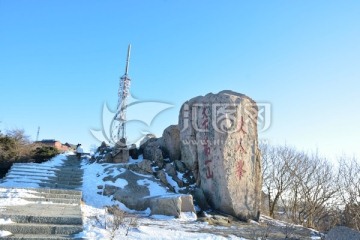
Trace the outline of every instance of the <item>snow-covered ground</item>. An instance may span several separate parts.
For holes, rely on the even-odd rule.
[[[110,215],[106,215],[105,206],[117,205],[122,210],[129,214],[125,220],[123,225],[120,229],[116,230],[114,239],[162,239],[166,240],[179,239],[245,239],[234,236],[224,237],[218,235],[207,233],[202,233],[200,230],[204,228],[213,228],[206,223],[196,222],[196,216],[192,213],[184,213],[177,219],[173,217],[157,215],[150,216],[150,209],[140,212],[131,210],[121,203],[113,200],[110,197],[98,194],[99,191],[98,186],[103,186],[106,184],[115,185],[118,187],[123,187],[127,185],[126,179],[119,179],[114,183],[110,181],[103,181],[103,178],[109,174],[105,175],[105,169],[110,167],[114,164],[108,164],[90,163],[84,159],[82,168],[84,169],[83,188],[83,202],[82,206],[84,225],[84,231],[77,236],[91,239],[111,239],[114,229],[110,227],[109,229],[104,229],[103,223],[106,221],[111,222]],[[139,185],[144,185],[148,186],[151,196],[166,194],[165,189],[147,178],[149,176],[143,175],[144,179],[139,181]],[[111,173],[113,177],[123,172],[121,168]],[[136,224],[129,224],[131,220],[136,221]]]
[[[82,163],[82,168],[84,172],[82,189],[83,195],[83,200],[81,203],[81,207],[83,215],[83,231],[76,236],[88,239],[162,239],[206,239],[210,240],[217,239],[245,239],[234,235],[235,232],[248,231],[253,231],[260,223],[254,222],[244,225],[226,227],[210,225],[205,222],[196,221],[196,215],[193,213],[182,213],[181,218],[157,215],[151,215],[150,209],[140,212],[129,209],[123,204],[107,196],[101,194],[105,185],[113,185],[119,188],[124,188],[128,183],[126,179],[116,178],[115,182],[108,180],[102,180],[108,176],[114,177],[124,172],[126,169],[115,167],[120,165],[101,163],[91,163],[85,158]],[[38,187],[37,181],[30,181],[27,183],[18,183],[15,179],[0,183],[0,211],[7,206],[22,205],[30,203],[22,198],[32,198],[34,191],[27,189],[21,189],[21,187]],[[74,153],[60,154],[46,163],[38,164],[29,164],[29,169],[31,168],[35,171],[43,171],[44,173],[50,169],[61,166],[68,155],[72,155]],[[136,181],[138,185],[147,186],[151,196],[162,195],[170,194],[165,189],[156,182],[152,181],[150,175],[141,175],[144,179]],[[106,211],[108,206],[117,206],[121,211],[125,213],[124,218],[115,218]],[[262,217],[261,222],[279,227],[287,227],[287,223],[276,221],[267,217]],[[0,219],[0,224],[12,223],[10,219]],[[312,239],[320,239],[318,233],[314,231]],[[5,231],[0,231],[0,237],[8,235],[10,233]],[[113,224],[115,222],[119,223],[119,229]],[[141,161],[142,159],[137,160],[131,160],[132,163]],[[15,189],[3,188],[5,187],[18,187]],[[39,202],[43,204],[50,204],[48,203]]]

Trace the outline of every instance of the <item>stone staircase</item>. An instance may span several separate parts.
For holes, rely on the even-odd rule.
[[[12,235],[3,238],[8,239],[82,239],[74,237],[74,234],[81,232],[83,230],[81,208],[80,206],[82,195],[81,189],[83,172],[80,167],[80,162],[73,156],[68,156],[61,166],[51,167],[45,165],[32,163],[24,164],[14,164],[0,185],[0,189],[6,187],[6,191],[10,191],[15,195],[22,192],[29,193],[20,198],[29,202],[25,205],[7,206],[0,211],[0,219],[11,219],[11,223],[0,224],[0,230],[12,232]],[[2,197],[0,194],[0,202]]]

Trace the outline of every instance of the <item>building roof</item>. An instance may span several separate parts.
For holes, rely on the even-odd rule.
[[[60,142],[54,139],[44,139],[40,141],[37,142],[44,143],[51,143]]]

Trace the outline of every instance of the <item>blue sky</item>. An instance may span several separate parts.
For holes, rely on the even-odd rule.
[[[0,0],[0,129],[23,128],[35,140],[37,128],[41,127],[40,138],[55,138],[61,141],[88,145],[98,142],[90,135],[90,129],[101,128],[102,106],[106,102],[112,110],[116,107],[119,76],[123,75],[127,46],[130,42],[133,46],[129,73],[132,80],[131,93],[140,100],[154,100],[174,104],[173,108],[158,115],[151,128],[158,136],[167,125],[176,124],[181,104],[192,97],[228,89],[246,94],[258,102],[271,102],[273,111],[271,128],[259,136],[277,143],[286,143],[307,151],[317,151],[329,157],[335,157],[343,153],[360,155],[360,103],[359,97],[360,82],[360,1],[291,1],[287,0],[257,1],[175,1],[165,0],[91,1]]]

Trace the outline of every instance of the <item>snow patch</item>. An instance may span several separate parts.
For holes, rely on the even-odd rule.
[[[12,235],[12,233],[8,231],[6,231],[0,230],[0,237],[4,237]]]
[[[10,221],[12,220],[8,218],[6,219],[0,218],[0,224],[11,224],[15,222],[12,221]]]
[[[137,180],[137,184],[141,186],[145,186],[149,189],[150,195],[149,197],[157,196],[161,195],[165,195],[168,194],[165,188],[163,187],[159,184],[148,179]]]

